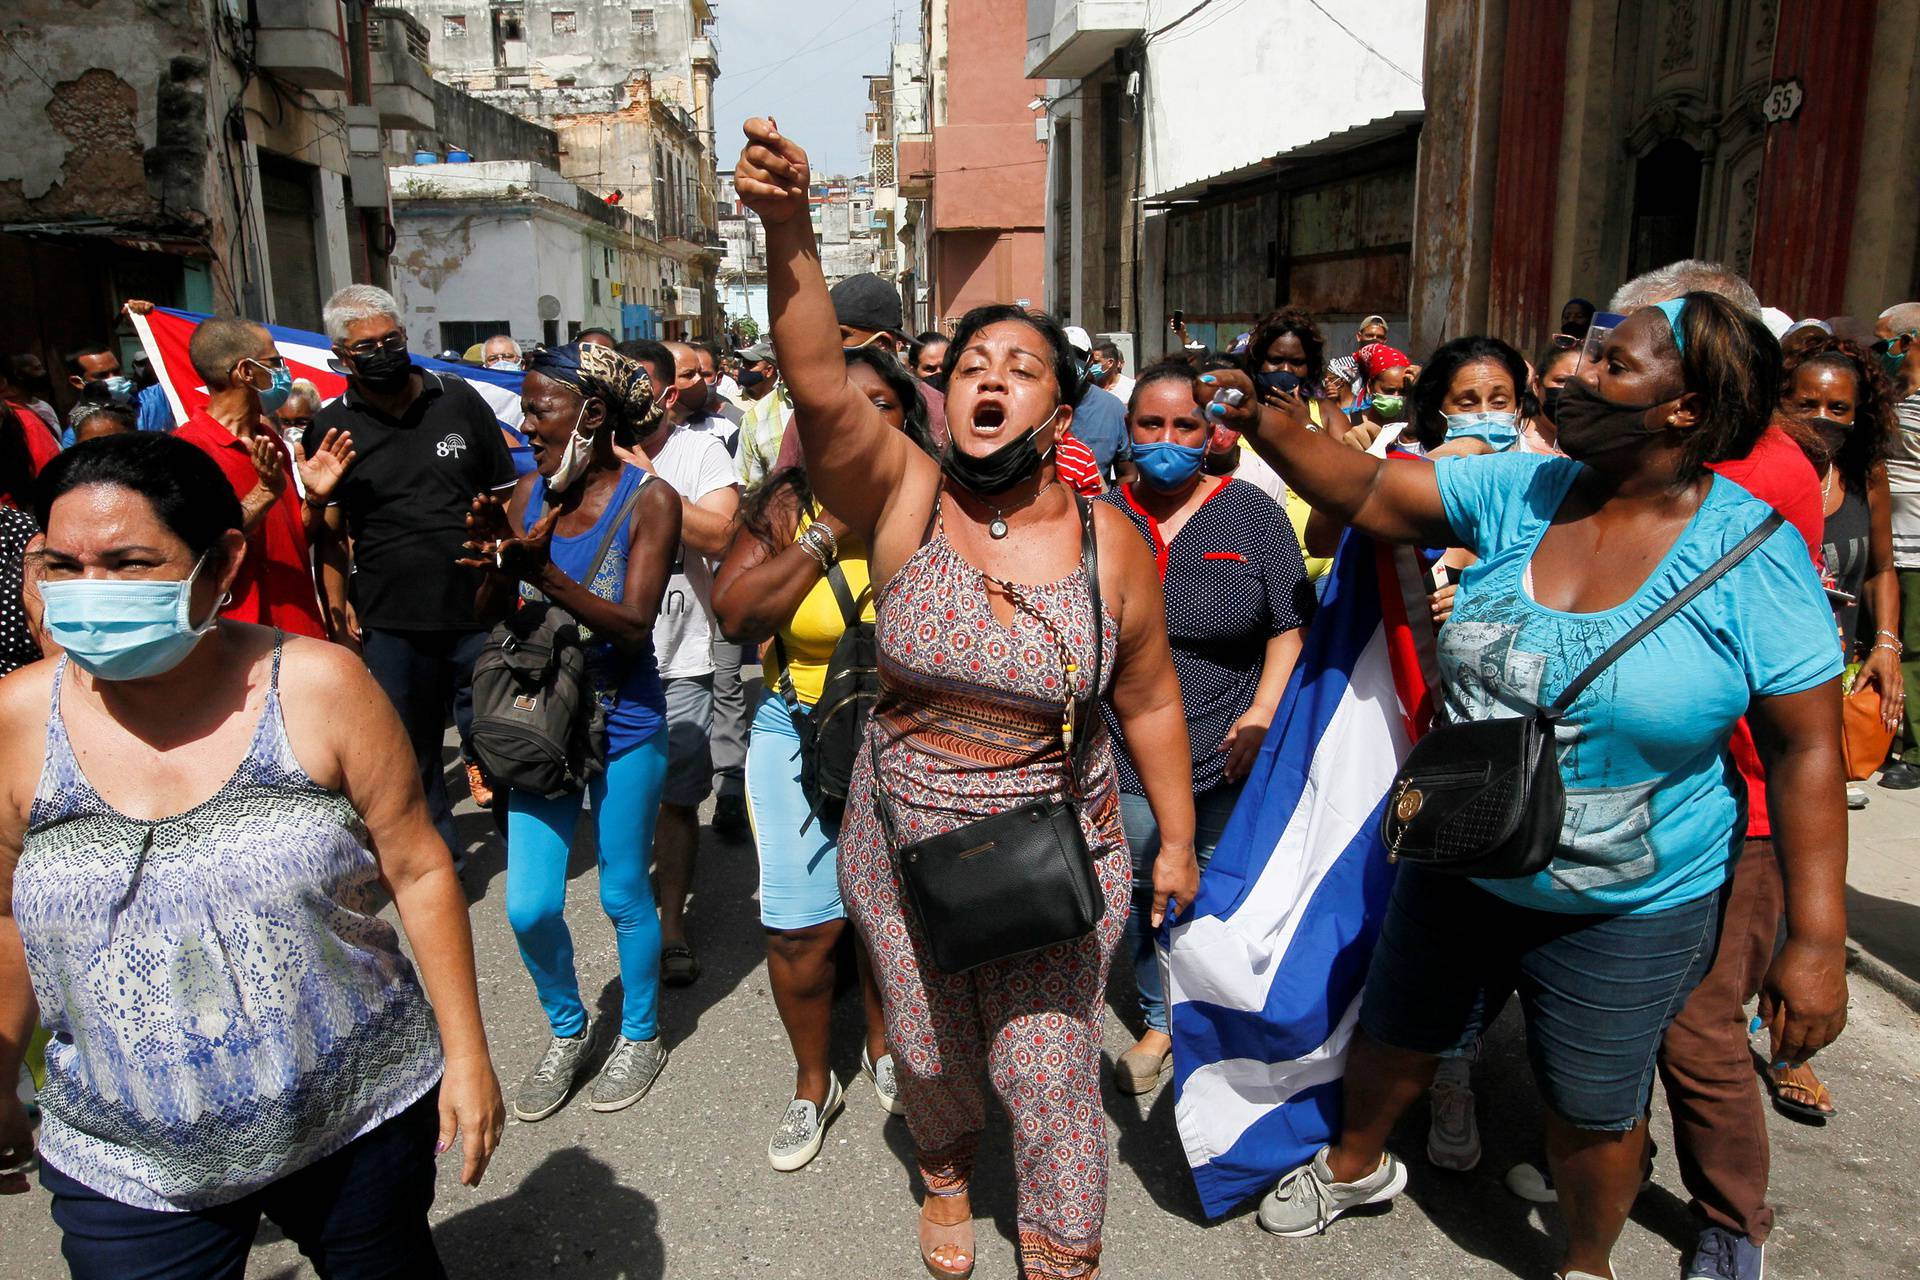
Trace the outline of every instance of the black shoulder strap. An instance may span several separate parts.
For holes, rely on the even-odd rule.
[[[1784,521],[1784,516],[1776,509],[1738,544],[1724,555],[1703,574],[1689,583],[1613,644],[1574,678],[1547,710],[1548,717],[1557,719],[1565,713],[1581,692],[1608,667],[1759,547]]]
[[[1082,567],[1088,581],[1094,651],[1090,692],[1087,698],[1078,700],[1073,718],[1076,736],[1073,751],[1071,789],[1076,787],[1093,735],[1088,728],[1092,717],[1098,714],[1104,653],[1104,617],[1099,575],[1099,562],[1092,506],[1076,493],[1074,497],[1082,525]]]
[[[836,599],[842,614],[845,627],[851,629],[861,622],[861,600],[855,596],[840,564],[836,561],[827,568],[825,578]],[[868,589],[860,594],[864,597],[871,591],[871,584]]]

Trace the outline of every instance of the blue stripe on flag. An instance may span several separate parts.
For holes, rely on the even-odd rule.
[[[1340,1090],[1338,1077],[1312,1082],[1274,1104],[1295,1064],[1320,1052],[1336,1034],[1362,987],[1393,873],[1376,835],[1387,789],[1377,781],[1351,781],[1362,793],[1339,792],[1351,779],[1340,769],[1343,746],[1334,722],[1343,713],[1398,715],[1397,697],[1375,710],[1351,684],[1362,656],[1384,629],[1377,548],[1370,540],[1350,533],[1344,541],[1328,589],[1287,692],[1240,802],[1202,881],[1192,920],[1211,916],[1231,924],[1231,938],[1183,951],[1182,938],[1195,936],[1191,920],[1173,936],[1172,955],[1179,990],[1200,989],[1207,964],[1253,966],[1271,976],[1261,1009],[1231,1008],[1199,999],[1182,999],[1172,1007],[1176,1104],[1190,1152],[1199,1146],[1192,1173],[1206,1214],[1221,1216],[1305,1160],[1335,1132]],[[1275,919],[1252,919],[1242,914],[1305,798],[1317,755],[1318,818],[1332,810],[1365,817],[1298,828],[1310,843],[1287,854],[1317,876],[1306,902],[1261,903],[1256,910]],[[1200,1071],[1208,1072],[1211,1104],[1234,1103],[1232,1117],[1187,1110],[1186,1090]],[[1250,954],[1264,936],[1279,935],[1289,921],[1294,929],[1281,955]],[[1337,829],[1340,848],[1325,848],[1327,834]]]

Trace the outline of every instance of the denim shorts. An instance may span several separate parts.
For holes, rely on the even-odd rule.
[[[1464,879],[1401,866],[1366,982],[1360,1014],[1361,1029],[1382,1044],[1422,1054],[1461,1054],[1494,1019],[1510,993],[1520,998],[1532,1071],[1547,1105],[1570,1125],[1588,1130],[1628,1131],[1645,1116],[1662,1035],[1713,962],[1725,889],[1663,911],[1608,915],[1546,912],[1510,904]]]

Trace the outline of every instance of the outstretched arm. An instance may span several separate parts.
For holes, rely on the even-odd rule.
[[[780,134],[772,119],[754,118],[744,124],[748,141],[736,170],[736,189],[742,200],[761,217],[767,236],[768,307],[781,371],[794,406],[794,428],[801,433],[809,479],[822,502],[862,538],[871,538],[906,472],[912,447],[906,436],[892,429],[862,392],[849,381],[836,318],[821,268],[808,214],[808,162],[804,150]]]
[[[1239,406],[1208,405],[1211,419],[1243,434],[1261,456],[1316,510],[1388,542],[1446,546],[1459,541],[1447,519],[1432,465],[1426,463],[1378,459],[1309,428],[1306,401],[1285,392],[1275,393],[1273,404],[1257,401],[1251,380],[1237,370],[1216,370],[1202,376],[1202,383],[1214,389],[1238,389],[1244,398]]]

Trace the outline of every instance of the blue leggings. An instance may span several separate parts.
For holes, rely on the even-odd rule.
[[[602,906],[614,923],[623,989],[622,1036],[641,1041],[656,1036],[661,936],[648,870],[656,819],[668,758],[666,733],[658,730],[650,739],[611,757],[606,772],[588,784],[596,826]],[[506,915],[555,1036],[575,1036],[588,1022],[575,973],[572,939],[564,918],[566,879],[572,837],[582,805],[579,793],[552,799],[510,790],[508,799]]]

